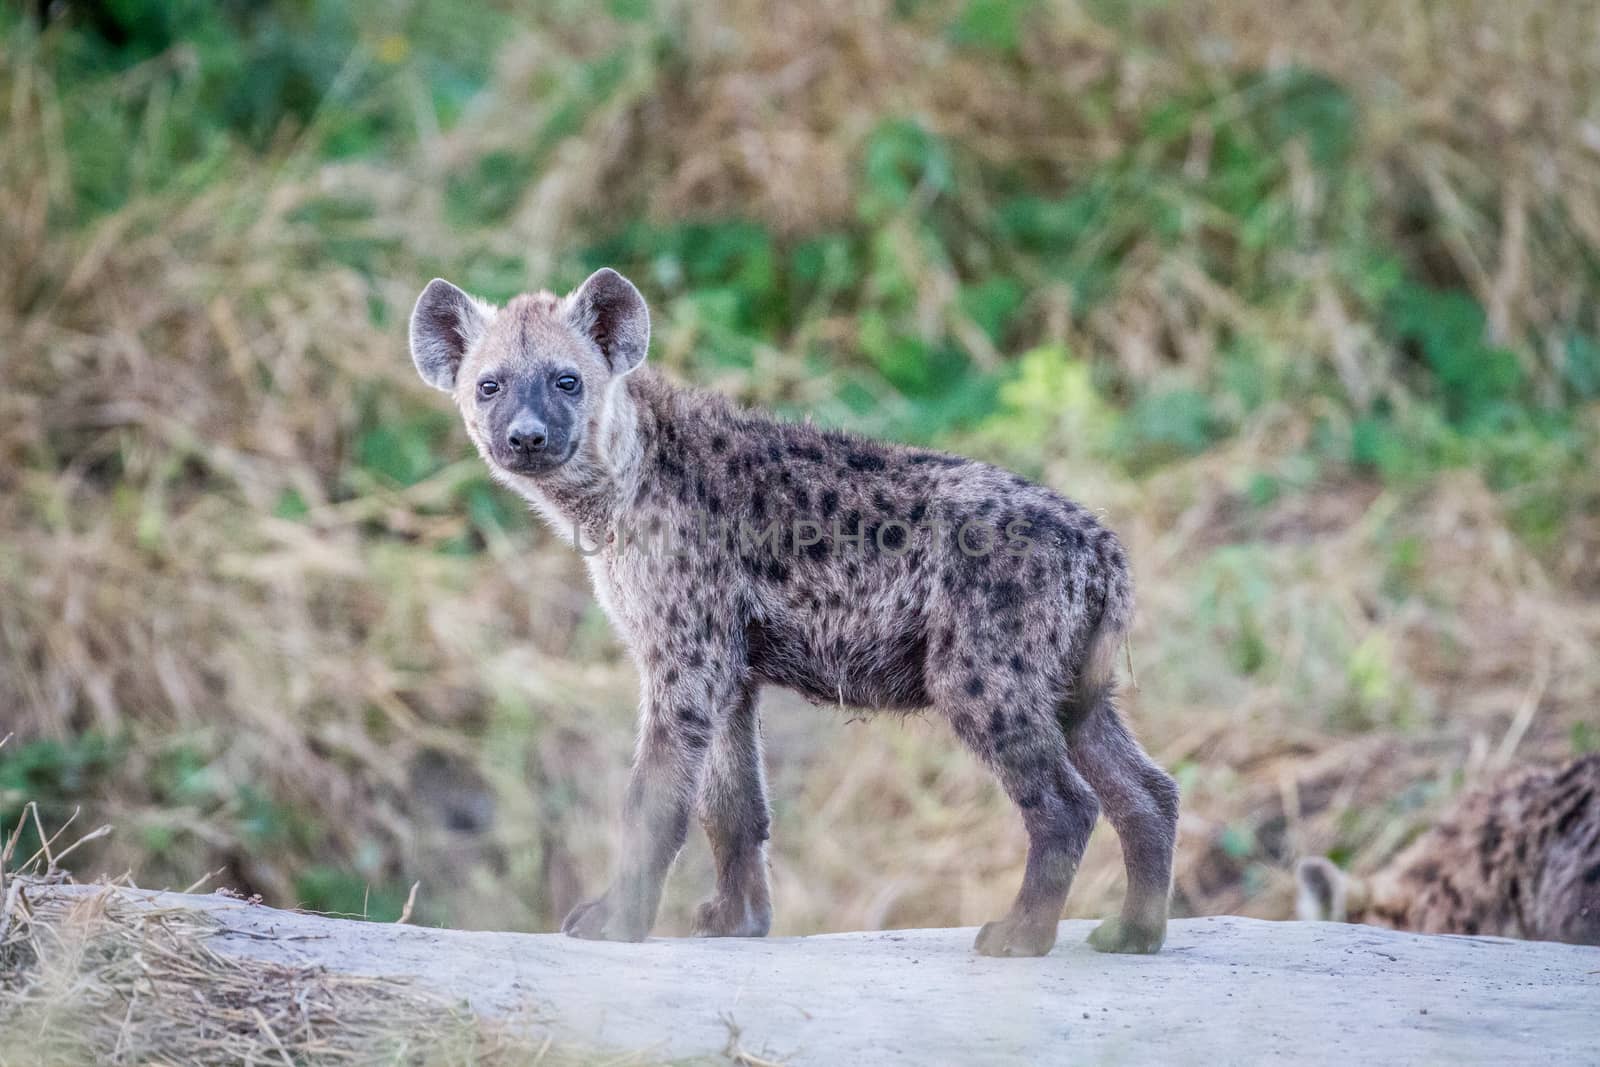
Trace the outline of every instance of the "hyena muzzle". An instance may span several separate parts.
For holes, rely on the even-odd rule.
[[[1042,955],[1053,946],[1066,897],[1102,804],[1122,843],[1129,886],[1122,913],[1097,927],[1089,942],[1101,951],[1156,952],[1165,936],[1178,803],[1176,784],[1142,750],[1114,708],[1115,662],[1134,610],[1127,560],[1117,538],[1077,504],[1006,470],[958,457],[767,418],[711,394],[673,385],[642,365],[649,342],[649,312],[633,284],[603,269],[566,297],[537,292],[494,308],[437,279],[422,292],[411,319],[411,353],[424,380],[454,396],[469,434],[497,480],[524,496],[584,556],[599,599],[639,666],[643,691],[641,720],[614,877],[607,891],[571,911],[562,928],[577,937],[639,941],[653,926],[665,878],[696,813],[709,837],[717,873],[716,893],[697,912],[695,932],[706,936],[762,936],[772,922],[766,856],[769,816],[756,705],[761,685],[787,686],[816,703],[899,710],[933,708],[993,771],[1022,814],[1030,841],[1022,887],[1008,914],[983,926],[975,947],[989,956]]]

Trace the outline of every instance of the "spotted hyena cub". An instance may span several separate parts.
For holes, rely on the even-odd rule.
[[[1303,860],[1297,869],[1299,918],[1349,920],[1429,933],[1479,934],[1600,945],[1600,754],[1593,754],[1558,768],[1528,768],[1463,797],[1445,818],[1369,879],[1350,878],[1321,856]]]
[[[1117,539],[1081,507],[1017,475],[968,459],[785,422],[740,409],[719,396],[676,386],[644,367],[650,320],[640,292],[618,273],[601,269],[565,298],[538,292],[493,308],[440,279],[426,286],[411,317],[411,350],[422,378],[455,397],[469,434],[497,480],[522,495],[585,557],[597,595],[639,666],[644,692],[636,757],[624,804],[622,845],[610,887],[568,914],[562,929],[576,937],[639,941],[652,927],[666,876],[696,811],[711,843],[717,874],[716,894],[696,912],[695,932],[707,936],[763,936],[772,921],[765,854],[770,823],[755,702],[761,685],[787,686],[815,702],[891,710],[935,709],[996,774],[1021,813],[1031,840],[1022,887],[1009,914],[982,927],[976,948],[987,955],[1040,955],[1052,948],[1065,899],[1102,803],[1123,844],[1129,887],[1122,914],[1097,927],[1089,943],[1104,951],[1153,952],[1164,942],[1178,800],[1176,785],[1141,749],[1113,707],[1114,665],[1134,608],[1126,557]]]

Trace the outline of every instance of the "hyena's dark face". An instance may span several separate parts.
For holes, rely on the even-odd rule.
[[[540,349],[528,350],[522,338],[495,335],[524,333],[515,324],[502,321],[516,316],[516,302],[500,314],[486,341],[464,367],[469,372],[457,386],[456,395],[470,432],[489,461],[508,472],[530,476],[541,475],[572,459],[584,442],[595,395],[607,385],[598,360],[575,343],[562,345],[560,336],[549,339]]]
[[[410,322],[413,360],[425,381],[453,394],[473,441],[489,464],[509,474],[535,478],[552,472],[581,453],[587,443],[598,438],[598,425],[609,391],[643,359],[648,342],[648,312],[638,291],[616,272],[601,269],[565,299],[544,293],[518,296],[501,310],[482,303],[441,279],[431,282],[419,299]]]

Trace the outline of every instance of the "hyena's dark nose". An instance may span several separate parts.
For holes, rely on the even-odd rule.
[[[546,428],[543,422],[530,414],[523,414],[514,419],[508,430],[507,443],[512,451],[523,454],[531,454],[543,450],[547,442]]]

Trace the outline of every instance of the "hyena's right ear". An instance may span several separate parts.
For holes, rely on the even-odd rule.
[[[1317,856],[1304,858],[1296,865],[1297,892],[1296,909],[1297,918],[1303,921],[1328,921],[1343,922],[1348,920],[1347,897],[1348,877],[1326,857]]]
[[[566,298],[568,317],[573,327],[596,345],[614,375],[626,374],[644,361],[648,348],[650,332],[649,312],[643,297],[634,285],[619,273],[609,268],[600,268]]]
[[[424,289],[415,306],[410,321],[410,348],[415,365],[422,379],[436,388],[448,392],[453,390],[457,373],[466,351],[484,332],[494,310],[443,279],[435,278]]]

